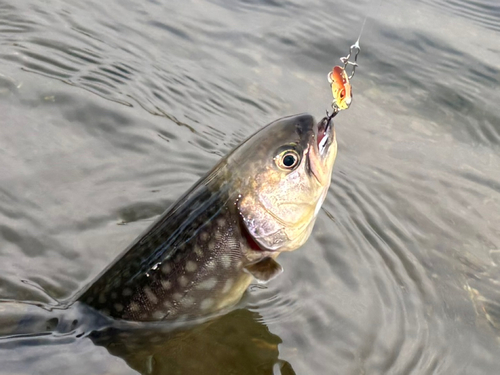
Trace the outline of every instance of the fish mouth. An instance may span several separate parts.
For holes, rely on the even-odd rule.
[[[333,120],[334,114],[326,117],[321,120],[317,125],[317,132],[316,136],[317,140],[317,146],[319,153],[323,158],[326,153],[329,145],[333,140],[334,133],[333,130],[334,125],[333,124]]]
[[[320,185],[324,185],[329,182],[325,180],[329,177],[329,168],[328,163],[330,146],[335,142],[335,136],[333,118],[336,113],[334,113],[323,118],[315,127],[314,138],[315,136],[315,142],[311,142],[308,153],[309,167],[311,172],[317,180]]]

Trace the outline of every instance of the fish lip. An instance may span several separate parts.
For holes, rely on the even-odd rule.
[[[309,169],[321,186],[325,183],[324,173],[321,173],[320,169],[325,166],[324,164],[327,158],[328,151],[333,143],[335,138],[333,118],[336,114],[335,112],[323,118],[317,123],[314,129],[314,136],[316,140],[315,142],[311,142],[308,152]]]

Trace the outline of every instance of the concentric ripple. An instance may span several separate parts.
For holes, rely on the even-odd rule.
[[[349,2],[316,0],[194,1],[6,1],[0,4],[0,252],[0,373],[176,373],[263,374],[486,374],[500,373],[500,311],[498,287],[500,276],[500,116],[500,62],[498,42],[500,8],[494,0],[472,0]],[[309,111],[320,118],[330,106],[331,96],[325,76],[356,39],[367,14],[356,75],[353,79],[354,104],[335,118],[339,152],[332,179],[332,185],[310,240],[300,250],[278,256],[285,272],[266,286],[252,286],[235,310],[180,331],[165,326],[124,328],[115,322],[100,322],[98,314],[77,309],[46,311],[68,301],[108,265],[141,231],[228,151],[265,124],[285,115]],[[30,303],[29,308],[8,310],[20,300]],[[11,337],[14,328],[27,336]]]

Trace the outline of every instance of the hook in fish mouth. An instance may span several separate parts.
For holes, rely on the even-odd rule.
[[[318,123],[317,142],[318,150],[320,155],[323,156],[328,148],[327,146],[329,140],[333,141],[334,134],[332,130],[334,125],[332,120],[336,115],[339,111],[334,111],[331,115],[327,112],[325,117]]]
[[[320,185],[325,185],[329,183],[330,170],[336,155],[336,144],[334,126],[332,119],[337,114],[334,111],[331,115],[327,113],[327,116],[323,118],[315,125],[314,134],[314,142],[310,143],[307,153],[308,168],[310,172],[316,179]]]

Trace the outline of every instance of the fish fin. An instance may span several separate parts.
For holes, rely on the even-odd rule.
[[[283,269],[281,265],[273,259],[269,257],[267,257],[257,262],[244,267],[244,270],[253,276],[260,283],[266,283],[273,279],[283,272]]]

